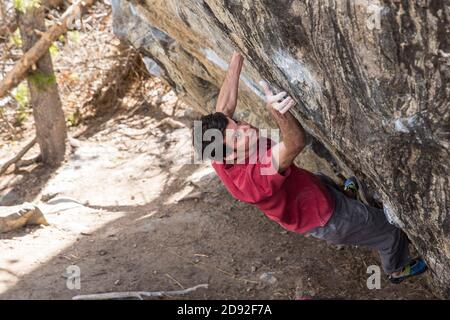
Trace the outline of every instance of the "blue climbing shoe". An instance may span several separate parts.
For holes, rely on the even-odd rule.
[[[398,275],[397,276],[389,275],[389,279],[392,283],[397,284],[401,282],[407,278],[412,276],[416,276],[426,271],[428,267],[427,266],[425,262],[422,258],[416,258],[411,261],[408,265],[403,268],[402,272]]]
[[[355,192],[357,192],[359,190],[359,186],[356,177],[352,176],[352,177],[346,179],[344,183],[344,190],[352,190]]]
[[[344,192],[348,197],[352,198],[357,199],[358,192],[359,188],[359,185],[357,181],[356,177],[349,177],[351,178],[347,178],[344,183]]]

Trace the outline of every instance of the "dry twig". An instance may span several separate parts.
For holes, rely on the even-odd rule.
[[[72,300],[108,300],[115,299],[136,298],[143,301],[143,297],[159,297],[166,296],[183,295],[194,291],[200,288],[208,288],[208,284],[201,284],[184,290],[172,291],[158,291],[154,292],[142,291],[120,292],[115,292],[95,294],[85,295],[78,295],[73,297]]]
[[[31,141],[15,156],[11,159],[6,162],[5,164],[0,167],[0,175],[7,171],[8,168],[13,164],[17,163],[34,145],[37,141],[37,139],[36,137]]]

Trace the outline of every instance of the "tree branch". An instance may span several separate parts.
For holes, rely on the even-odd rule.
[[[0,167],[0,175],[7,171],[8,168],[13,164],[19,161],[34,145],[37,141],[37,139],[36,137],[31,141],[15,156],[11,159],[7,161],[4,165]]]
[[[123,292],[115,292],[95,294],[85,295],[78,295],[73,297],[72,300],[105,300],[116,299],[133,298],[137,298],[143,301],[143,297],[157,297],[179,295],[183,295],[191,292],[196,290],[200,288],[208,288],[208,284],[201,284],[184,290],[172,291],[165,291],[149,292],[145,291]]]
[[[47,30],[34,45],[31,49],[27,51],[9,72],[5,76],[0,85],[0,98],[6,95],[8,91],[18,85],[25,75],[29,68],[39,60],[47,51],[53,42],[57,40],[60,36],[66,32],[68,28],[68,24],[72,22],[80,13],[83,7],[91,5],[96,0],[78,0],[66,10],[66,12],[61,16],[60,20]]]

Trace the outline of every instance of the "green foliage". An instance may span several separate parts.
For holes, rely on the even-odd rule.
[[[39,71],[37,71],[32,73],[28,76],[28,80],[32,83],[40,90],[45,90],[48,86],[56,83],[56,78],[54,74],[48,75],[44,74]]]
[[[26,13],[27,10],[33,8],[38,8],[40,5],[40,0],[13,0],[13,5],[16,10],[22,12],[22,13]]]
[[[76,109],[76,111],[70,115],[68,116],[67,121],[68,125],[72,127],[76,126],[80,123],[81,117],[81,112],[80,114],[79,109]]]
[[[22,40],[19,29],[15,29],[17,30],[10,36],[10,40],[15,46],[20,47],[22,46]]]
[[[55,43],[51,43],[53,44],[49,47],[49,51],[52,57],[54,57],[59,53],[59,49],[57,45]]]
[[[25,13],[25,5],[23,0],[13,0],[13,7],[17,10],[23,12],[21,13]]]
[[[76,30],[74,31],[68,31],[67,34],[68,40],[74,43],[78,43],[80,39],[80,35],[78,31]]]
[[[19,106],[26,107],[29,103],[29,92],[27,84],[25,82],[21,82],[15,89],[12,94],[14,98],[17,102]]]
[[[15,115],[13,126],[20,127],[24,123],[28,116],[26,108],[20,107],[19,107]]]
[[[12,94],[14,98],[17,102],[18,104],[18,108],[16,112],[15,117],[14,126],[21,126],[23,123],[27,118],[28,114],[27,110],[29,105],[29,92],[27,84],[25,82],[21,82],[15,89],[12,93]]]

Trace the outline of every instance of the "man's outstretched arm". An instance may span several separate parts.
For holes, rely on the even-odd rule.
[[[234,52],[230,62],[228,70],[223,84],[220,91],[217,102],[216,107],[216,112],[220,112],[224,113],[227,117],[232,117],[236,108],[237,103],[239,82],[240,75],[242,68],[244,59],[239,52]]]
[[[287,92],[282,92],[274,96],[267,83],[263,82],[262,84],[267,98],[267,105],[271,114],[277,123],[281,132],[282,142],[273,147],[272,148],[272,160],[276,170],[281,173],[287,169],[293,162],[296,157],[304,148],[306,144],[305,132],[303,128],[296,118],[288,110],[295,105],[295,101],[291,97],[287,97]]]

